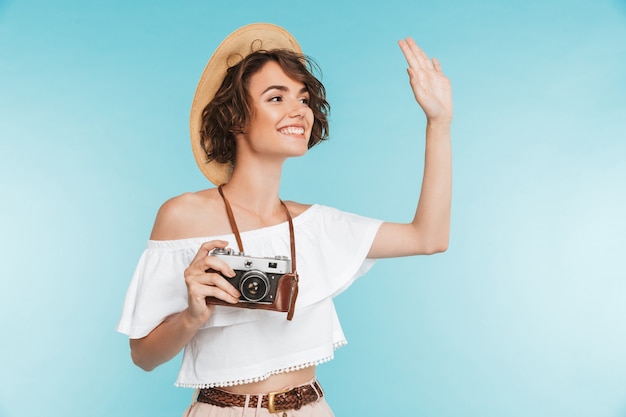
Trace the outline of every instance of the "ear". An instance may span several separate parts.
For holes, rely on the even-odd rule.
[[[233,125],[229,131],[236,139],[237,135],[245,134],[245,127],[242,125],[236,125],[238,126]]]
[[[232,134],[236,141],[237,140],[244,139],[246,134],[243,129],[238,129],[231,131]]]

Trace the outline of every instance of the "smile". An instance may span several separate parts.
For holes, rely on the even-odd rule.
[[[295,127],[289,126],[291,127],[287,127],[280,129],[279,128],[279,132],[284,134],[291,135],[303,135],[305,131],[306,130],[302,127]]]

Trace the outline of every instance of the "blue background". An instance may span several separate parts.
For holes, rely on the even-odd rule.
[[[286,165],[282,193],[284,199],[321,203],[389,221],[410,221],[417,199],[422,170],[424,118],[412,96],[397,39],[409,35],[440,61],[454,88],[454,194],[451,243],[447,254],[381,261],[336,302],[350,344],[318,370],[337,417],[358,415],[608,417],[626,417],[626,219],[626,4],[625,0],[431,1],[203,2],[25,0],[0,2],[0,173],[1,177],[0,416],[177,416],[186,408],[193,391],[174,387],[178,358],[148,374],[131,365],[126,337],[114,332],[128,284],[160,203],[177,194],[209,187],[193,161],[188,138],[188,113],[196,82],[212,51],[229,32],[249,22],[268,21],[286,27],[320,64],[332,107],[331,140]]]

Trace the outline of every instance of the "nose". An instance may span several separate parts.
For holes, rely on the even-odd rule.
[[[296,109],[291,112],[290,116],[294,118],[304,118],[304,114],[305,114],[304,110],[300,109]]]
[[[306,105],[301,104],[303,103],[298,103],[298,105],[296,105],[291,109],[290,113],[290,117],[295,117],[304,118],[304,117],[306,113]]]

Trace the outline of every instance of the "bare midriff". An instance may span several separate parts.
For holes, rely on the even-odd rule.
[[[234,393],[243,394],[259,394],[280,391],[285,390],[283,389],[294,387],[308,383],[315,378],[315,366],[310,367],[290,372],[282,373],[271,376],[265,380],[251,383],[220,388],[222,390]]]

